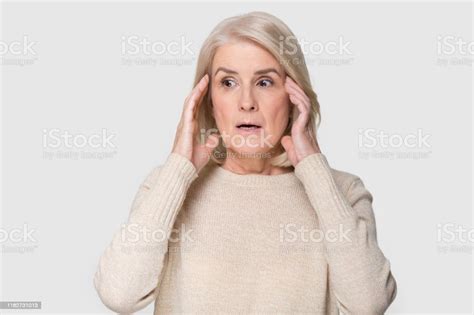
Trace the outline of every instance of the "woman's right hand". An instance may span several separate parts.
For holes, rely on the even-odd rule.
[[[197,113],[203,97],[208,89],[209,81],[209,77],[207,73],[192,90],[185,100],[181,118],[177,128],[172,152],[179,154],[191,161],[198,172],[208,163],[213,150],[218,144],[219,137],[215,135],[209,135],[204,143],[200,143],[201,141],[196,136],[198,130]]]

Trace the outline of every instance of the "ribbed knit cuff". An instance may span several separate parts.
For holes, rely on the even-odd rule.
[[[181,155],[177,153],[172,152],[168,157],[162,169],[162,173],[164,169],[173,172],[175,172],[181,175],[185,181],[190,183],[198,177],[198,173],[193,163],[189,160]]]
[[[334,181],[329,164],[323,153],[314,153],[303,158],[295,167],[295,175],[300,179],[304,186],[308,196],[317,213],[319,219],[324,227],[331,226],[340,223],[354,215],[354,211],[341,191]]]
[[[172,229],[176,216],[180,209],[185,198],[188,189],[191,184],[198,176],[197,170],[190,160],[176,153],[172,152],[155,176],[159,178],[152,178],[150,182],[154,183],[149,192],[147,197],[133,216],[135,222],[158,224],[163,227]]]

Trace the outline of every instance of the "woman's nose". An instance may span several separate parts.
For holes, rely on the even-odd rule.
[[[256,110],[256,106],[250,103],[244,103],[246,104],[241,104],[240,109],[240,110],[245,111],[254,111]]]
[[[249,90],[245,90],[247,91],[242,91],[241,99],[239,105],[239,110],[244,111],[254,111],[258,108],[254,98],[253,99],[252,92]]]

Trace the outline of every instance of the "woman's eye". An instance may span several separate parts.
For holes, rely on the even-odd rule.
[[[221,85],[222,85],[229,88],[233,86],[234,84],[235,86],[235,82],[232,80],[228,79],[224,79],[221,81]]]
[[[271,86],[273,83],[273,81],[268,79],[264,79],[258,82],[260,83],[258,83],[260,86],[267,87]]]

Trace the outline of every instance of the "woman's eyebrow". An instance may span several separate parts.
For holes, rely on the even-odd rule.
[[[238,74],[238,72],[234,70],[229,69],[224,67],[220,67],[216,70],[215,75],[220,71],[221,71],[232,74]]]
[[[272,72],[276,73],[279,77],[281,77],[279,72],[276,69],[272,68],[265,68],[267,69],[262,69],[257,71],[253,74],[258,75],[269,73]],[[238,74],[238,72],[234,70],[229,69],[224,67],[220,67],[216,70],[215,75],[220,71],[221,71],[232,74]]]
[[[280,74],[276,69],[272,68],[268,68],[260,70],[259,70],[254,73],[257,75],[265,74],[271,72],[272,72],[276,73],[280,78]]]

